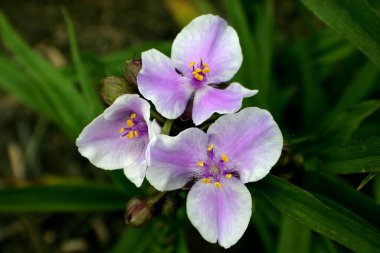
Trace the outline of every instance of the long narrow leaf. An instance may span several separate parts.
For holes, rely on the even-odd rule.
[[[380,17],[373,8],[369,5],[368,1],[364,0],[301,0],[301,2],[328,25],[333,29],[342,34],[379,67],[380,67]]]
[[[311,229],[328,237],[357,252],[377,252],[380,247],[380,234],[377,229],[365,223],[363,224],[360,219],[352,219],[352,216],[345,215],[341,210],[336,210],[325,204],[308,192],[282,179],[272,176],[267,176],[264,180],[254,186],[262,196],[263,195],[277,208],[288,215]]]

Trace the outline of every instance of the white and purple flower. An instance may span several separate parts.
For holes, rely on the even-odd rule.
[[[236,73],[242,64],[242,53],[237,33],[225,20],[217,16],[208,14],[196,18],[179,33],[173,42],[171,54],[171,59],[155,49],[148,50],[142,53],[142,68],[137,77],[138,87],[142,95],[153,102],[158,112],[167,118],[174,119],[182,115],[185,111],[189,101],[193,100],[192,117],[194,124],[198,125],[205,121],[214,113],[234,113],[240,109],[243,98],[255,95],[259,91],[246,89],[238,83],[233,83],[224,89],[219,88],[219,84],[229,81]]]
[[[147,166],[146,151],[150,140],[161,131],[160,126],[154,121],[149,121],[150,111],[150,106],[148,102],[137,95],[126,94],[117,98],[112,105],[96,118],[87,126],[83,130],[76,141],[80,153],[85,157],[89,159],[92,164],[102,169],[111,170],[123,168],[126,177],[134,183],[137,187],[141,186],[146,173]]]
[[[148,163],[147,179],[155,188],[161,191],[180,189],[195,179],[195,183],[190,190],[187,199],[187,214],[192,223],[206,240],[213,243],[217,242],[226,249],[236,243],[241,237],[248,226],[252,211],[252,201],[250,193],[244,184],[250,182],[258,181],[267,175],[280,156],[283,144],[283,139],[280,129],[268,111],[257,108],[247,108],[235,114],[224,115],[208,128],[207,134],[196,128],[188,128],[175,137],[160,135],[153,139],[148,150],[150,156]]]

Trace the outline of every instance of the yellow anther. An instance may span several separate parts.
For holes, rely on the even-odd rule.
[[[122,133],[125,131],[125,127],[124,129],[123,127],[119,129],[119,132]]]
[[[214,148],[214,144],[210,144],[207,150],[210,151]]]
[[[210,68],[209,67],[205,67],[207,68],[204,68],[202,72],[205,74],[209,73],[210,72]]]
[[[130,131],[126,136],[131,139],[133,139],[134,138],[133,131]]]
[[[222,154],[221,158],[223,162],[227,162],[225,163],[229,162],[229,159],[226,154]]]
[[[203,62],[202,65],[203,67],[208,68],[210,66],[208,64]]]
[[[197,79],[197,80],[202,81],[204,78],[205,77],[199,74],[197,74],[193,76]]]
[[[132,120],[130,119],[126,121],[128,122],[127,123],[128,127],[130,127],[134,126],[134,124]]]
[[[210,183],[211,180],[207,178],[203,178],[202,181],[202,183]]]
[[[199,68],[195,69],[192,73],[193,75],[197,75],[200,71],[201,72],[203,71]]]
[[[228,180],[229,179],[232,177],[232,174],[228,173],[230,174],[226,174],[225,176]]]
[[[189,66],[190,68],[194,66],[195,64],[194,60],[193,62],[192,60],[189,64]]]
[[[204,163],[200,161],[201,162],[197,162],[197,166],[203,167],[204,165]]]
[[[134,114],[133,112],[130,117],[132,119],[134,119],[136,116],[135,112]]]
[[[222,187],[222,186],[219,182],[215,182],[214,184],[217,188],[221,189]]]
[[[139,136],[139,132],[137,131],[133,131],[135,137],[138,137]]]

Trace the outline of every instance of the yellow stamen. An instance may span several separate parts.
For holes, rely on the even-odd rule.
[[[203,167],[204,165],[204,163],[200,161],[201,162],[197,162],[197,164],[198,166]]]
[[[193,62],[192,60],[189,64],[189,66],[190,68],[194,66],[195,64],[194,60]]]
[[[206,68],[210,66],[208,64],[203,62],[202,65],[202,66]]]
[[[213,149],[214,145],[215,144],[210,144],[207,150],[210,151]]]
[[[225,176],[228,180],[229,179],[232,177],[232,174],[228,173],[230,174],[226,174]]]
[[[203,72],[202,71],[200,68],[195,69],[192,73],[194,75],[198,74],[199,72]]]
[[[210,72],[210,68],[209,67],[205,67],[207,68],[204,68],[202,72],[205,74],[209,73]]]
[[[139,132],[137,131],[132,132],[134,133],[135,137],[138,137],[139,136]]]
[[[193,76],[197,79],[197,80],[202,81],[204,78],[205,77],[199,74],[197,74]]]
[[[219,182],[215,182],[214,184],[217,188],[221,189],[222,187],[222,186]]]
[[[223,162],[227,162],[225,163],[229,162],[229,160],[226,154],[222,154],[221,158]]]
[[[127,123],[128,127],[130,127],[134,126],[134,124],[132,120],[130,119],[126,121],[128,122]]]
[[[134,138],[133,131],[130,131],[126,136],[131,139],[133,139]]]
[[[207,178],[203,178],[202,181],[202,183],[210,183],[211,180]]]
[[[125,128],[121,127],[123,128],[120,128],[119,132],[122,133],[125,131]]]
[[[134,119],[136,116],[135,112],[134,114],[133,112],[130,117],[132,119]]]

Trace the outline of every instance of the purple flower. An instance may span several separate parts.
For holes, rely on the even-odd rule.
[[[161,191],[175,190],[183,187],[194,179],[195,183],[189,191],[187,199],[187,214],[192,223],[206,240],[213,243],[218,242],[222,247],[227,248],[233,245],[240,239],[247,227],[251,216],[252,201],[250,193],[244,184],[250,182],[258,181],[267,175],[280,156],[283,143],[282,133],[268,111],[257,108],[247,108],[237,113],[222,116],[209,127],[207,134],[196,128],[187,129],[175,137],[160,135],[153,140],[148,151],[150,155],[148,163],[147,180],[156,188]]]
[[[171,59],[154,49],[149,50],[142,53],[142,68],[137,77],[139,90],[144,97],[152,101],[160,113],[167,118],[172,119],[176,118],[183,114],[190,100],[193,100],[192,117],[194,124],[198,125],[205,121],[215,112],[223,114],[236,112],[240,109],[243,98],[255,95],[259,91],[246,89],[238,83],[233,83],[224,89],[219,89],[218,84],[231,80],[242,64],[242,54],[238,36],[235,30],[222,18],[210,14],[197,17],[178,34],[172,45]]]
[[[148,102],[137,95],[131,95],[127,94],[117,98],[112,105],[85,127],[79,136],[76,141],[80,153],[85,157],[89,159],[91,163],[100,168],[110,170],[123,168],[126,176],[129,179],[138,187],[142,184],[147,169],[146,154],[147,146],[151,138],[160,132],[160,127],[155,121],[149,122],[150,110],[150,106]]]

